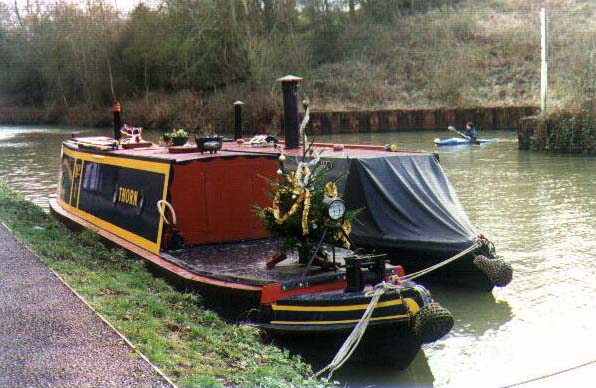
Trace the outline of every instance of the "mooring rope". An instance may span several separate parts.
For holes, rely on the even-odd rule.
[[[427,274],[448,264],[472,252],[485,244],[481,241],[476,241],[474,244],[454,256],[447,259],[436,264],[421,270],[404,276],[399,279],[401,280],[412,280],[419,277]]]
[[[544,379],[558,375],[585,367],[591,364],[596,363],[596,359],[588,362],[578,365],[562,370],[557,371],[552,373],[529,379],[524,381],[502,387],[503,388],[510,388],[526,384]]]
[[[327,378],[327,380],[331,379],[333,372],[340,368],[351,356],[358,346],[364,334],[369,323],[374,309],[378,303],[381,297],[387,290],[394,289],[399,292],[399,287],[385,282],[381,282],[374,287],[373,291],[366,294],[366,296],[372,296],[371,300],[363,315],[343,344],[334,358],[328,365],[316,373],[314,377],[318,377],[325,372],[329,371]]]

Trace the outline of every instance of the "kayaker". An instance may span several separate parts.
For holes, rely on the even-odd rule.
[[[476,129],[473,124],[472,122],[467,122],[465,127],[466,131],[466,136],[468,136],[471,140],[476,141]]]

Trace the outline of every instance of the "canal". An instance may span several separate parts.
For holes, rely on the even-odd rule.
[[[515,132],[485,131],[479,135],[483,138],[496,138],[495,142],[480,146],[452,147],[438,150],[443,167],[473,224],[496,244],[498,253],[511,263],[515,271],[512,284],[488,294],[433,286],[430,291],[440,303],[451,310],[456,321],[453,331],[440,341],[424,347],[408,370],[346,368],[337,372],[333,377],[348,386],[379,385],[392,386],[469,387],[473,386],[494,387],[505,386],[596,360],[596,228],[596,158],[545,154],[517,150]],[[48,198],[54,194],[59,163],[60,143],[73,132],[63,128],[2,126],[0,130],[0,178],[33,202],[47,209]],[[432,141],[436,137],[451,137],[451,133],[444,132],[414,132],[321,136],[316,141],[339,143],[379,144],[394,143],[400,148],[433,151]],[[86,129],[78,131],[84,135],[108,134],[109,130]],[[159,135],[155,133],[146,136],[154,141]]]

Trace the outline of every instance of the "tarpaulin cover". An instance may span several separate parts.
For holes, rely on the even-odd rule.
[[[351,209],[365,208],[352,223],[352,232],[350,236],[356,245],[392,249],[399,251],[448,257],[472,245],[474,238],[477,234],[440,165],[433,155],[427,154],[418,155],[400,155],[372,158],[352,159],[344,193],[347,206]]]

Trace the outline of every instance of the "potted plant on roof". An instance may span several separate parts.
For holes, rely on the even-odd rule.
[[[189,135],[187,131],[183,129],[173,129],[172,131],[164,134],[163,136],[165,141],[167,142],[169,138],[169,143],[173,146],[182,146],[186,144],[189,138]]]

